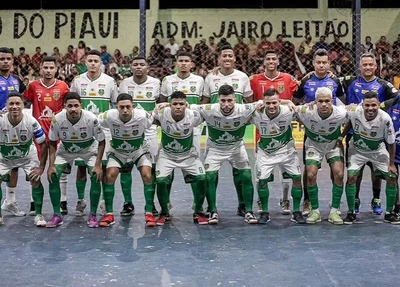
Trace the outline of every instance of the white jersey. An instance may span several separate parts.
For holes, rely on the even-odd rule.
[[[252,96],[253,92],[250,85],[249,77],[244,73],[240,71],[235,69],[232,73],[228,75],[224,75],[219,72],[216,76],[212,73],[208,74],[205,80],[203,94],[203,96],[210,98],[211,103],[218,103],[218,91],[220,87],[225,84],[232,86],[235,92],[236,100],[237,103],[242,103],[244,98]]]
[[[87,72],[82,74],[75,77],[71,85],[70,90],[79,94],[81,98],[82,108],[91,112],[97,115],[110,109],[111,102],[115,104],[118,93],[117,86],[115,80],[111,77],[104,73],[102,73],[97,79],[93,81],[90,79],[88,79]]]
[[[235,104],[233,111],[228,117],[222,114],[219,104],[207,104],[205,105],[191,105],[190,108],[199,111],[207,124],[208,132],[207,147],[227,148],[231,149],[237,147],[243,143],[243,138],[245,134],[246,126],[251,118],[256,108],[256,104]]]
[[[46,139],[45,133],[42,128],[38,122],[34,117],[24,113],[23,114],[21,122],[15,126],[10,123],[8,117],[8,112],[0,118],[0,151],[2,158],[9,160],[21,159],[28,156],[31,150],[36,148],[33,144],[33,140],[38,144],[42,144]]]
[[[199,104],[202,94],[204,86],[204,79],[200,76],[196,75],[192,73],[187,77],[183,79],[179,77],[177,73],[163,77],[161,88],[161,95],[167,98],[175,91],[180,91],[186,95],[188,104]]]
[[[154,110],[155,106],[160,94],[160,86],[161,84],[159,79],[150,76],[149,75],[144,83],[138,84],[134,82],[133,76],[123,80],[120,84],[119,89],[119,93],[127,93],[132,96],[134,104],[137,108],[141,108],[148,112],[152,112]],[[145,134],[148,137],[157,135],[157,129],[156,125],[154,125],[148,129]]]
[[[311,110],[308,105],[299,105],[298,108],[298,112],[296,115],[300,121],[304,124],[305,129],[305,133],[307,136],[306,145],[313,147],[320,152],[327,152],[331,151],[335,147],[337,143],[337,139],[341,136],[341,130],[342,126],[347,120],[347,114],[345,106],[332,106],[333,110],[331,115],[327,119],[322,119],[319,114],[315,105]]]
[[[116,109],[112,109],[108,111],[99,115],[99,121],[101,126],[110,130],[112,139],[110,144],[113,149],[120,153],[129,155],[133,153],[142,147],[144,140],[145,134],[145,130],[152,126],[153,118],[150,114],[143,110],[139,109],[134,109],[132,118],[127,122],[122,122],[119,115],[119,111]]]
[[[185,117],[181,121],[177,122],[173,119],[170,107],[166,107],[154,113],[154,119],[159,121],[162,130],[161,143],[161,147],[168,156],[178,160],[183,160],[192,156],[195,149],[193,146],[193,128],[198,126],[204,121],[199,112],[188,109],[185,110]]]
[[[278,115],[271,120],[265,112],[266,111],[255,112],[252,117],[251,121],[256,127],[259,131],[260,135],[260,140],[257,146],[264,151],[269,154],[277,152],[286,152],[290,149],[296,147],[292,135],[292,130],[291,123],[293,120],[294,113],[288,107],[284,105],[280,105],[280,110]]]
[[[80,118],[77,123],[73,124],[67,118],[66,110],[65,109],[53,118],[50,130],[49,137],[50,141],[56,141],[61,140],[61,144],[68,153],[84,153],[90,149],[97,139],[98,142],[105,140],[105,136],[96,116],[91,112],[83,110]]]
[[[374,119],[367,122],[362,106],[353,106],[348,111],[348,117],[352,125],[354,131],[350,142],[357,151],[364,153],[375,153],[380,150],[386,149],[385,142],[392,145],[395,141],[395,135],[393,123],[389,114],[382,110],[378,110],[378,116]]]

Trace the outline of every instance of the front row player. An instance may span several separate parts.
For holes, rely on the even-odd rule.
[[[106,213],[100,222],[100,226],[107,227],[115,223],[113,213],[113,200],[115,193],[115,183],[120,172],[130,175],[135,164],[141,175],[144,187],[145,208],[146,216],[146,226],[151,227],[156,226],[156,221],[152,215],[155,190],[152,173],[152,157],[150,151],[150,145],[145,139],[145,131],[151,127],[153,123],[153,118],[145,111],[141,109],[134,109],[132,96],[126,93],[123,93],[117,96],[116,108],[99,115],[99,122],[102,127],[110,130],[112,139],[111,139],[109,151],[107,155],[107,165],[105,178],[103,195],[105,202]]]
[[[389,114],[380,109],[380,104],[377,93],[371,91],[365,94],[362,106],[355,107],[348,112],[349,121],[341,135],[345,136],[350,128],[353,128],[354,132],[349,144],[349,161],[347,171],[346,196],[349,210],[347,216],[344,220],[344,224],[351,224],[356,221],[355,206],[356,186],[357,178],[360,174],[360,171],[367,162],[371,162],[375,175],[380,177],[386,180],[386,211],[384,217],[384,222],[395,224],[400,224],[400,217],[392,210],[395,204],[396,198],[397,171],[394,163],[395,155],[395,134],[392,120]]]
[[[70,92],[64,97],[65,109],[54,117],[50,129],[49,138],[50,142],[49,153],[49,165],[47,173],[49,183],[49,192],[54,214],[45,227],[55,227],[64,223],[60,213],[60,199],[61,195],[60,186],[60,177],[62,173],[71,170],[71,166],[76,158],[82,159],[87,167],[89,172],[91,181],[90,194],[90,212],[87,223],[89,227],[98,227],[99,223],[97,220],[96,215],[101,193],[102,167],[102,159],[105,147],[105,136],[96,116],[91,112],[82,109],[81,98],[78,93]],[[56,141],[60,140],[58,147]]]
[[[33,196],[35,208],[35,215],[34,222],[36,226],[45,226],[46,222],[42,214],[42,208],[44,189],[40,179],[45,167],[48,153],[48,147],[46,143],[46,137],[44,131],[35,118],[23,112],[24,104],[23,98],[21,94],[12,92],[8,95],[7,104],[7,113],[0,117],[0,185],[3,176],[9,174],[13,168],[22,168],[25,172],[32,186]],[[38,159],[36,146],[33,143],[33,139],[40,147],[40,163]],[[4,224],[0,208],[0,224]],[[2,197],[1,186],[0,188],[0,202]]]

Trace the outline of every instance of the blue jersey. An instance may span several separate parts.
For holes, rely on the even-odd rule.
[[[395,134],[396,153],[395,154],[395,163],[400,164],[400,98],[397,98],[394,103],[393,106],[389,107],[385,107],[388,114],[391,116],[394,128]]]
[[[378,98],[381,103],[389,99],[396,97],[398,91],[391,83],[376,76],[374,80],[367,82],[363,77],[347,76],[341,79],[344,90],[346,94],[346,104],[359,104],[363,101],[365,93],[372,91],[376,92],[378,94]]]
[[[26,87],[25,86],[19,78],[18,76],[11,74],[6,78],[0,75],[0,110],[2,111],[5,109],[8,96],[9,92],[16,92],[23,93]]]
[[[318,78],[315,74],[312,74],[311,77],[306,77],[301,80],[301,83],[298,89],[294,94],[293,97],[299,99],[304,99],[304,102],[307,103],[315,101],[315,95],[317,88],[322,87],[327,87],[332,90],[333,100],[333,104],[336,105],[336,98],[342,99],[344,95],[342,85],[337,77],[331,77],[327,76],[322,79]]]

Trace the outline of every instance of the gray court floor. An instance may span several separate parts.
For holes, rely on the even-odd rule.
[[[325,162],[319,174],[320,207],[324,222],[313,226],[297,226],[290,222],[290,216],[280,214],[279,201],[281,190],[279,182],[272,183],[270,201],[271,222],[266,225],[248,225],[236,213],[237,201],[230,168],[227,164],[221,168],[218,195],[220,222],[217,226],[199,226],[192,223],[192,197],[189,185],[184,185],[180,171],[176,173],[172,197],[172,222],[162,227],[145,228],[144,224],[142,183],[135,170],[133,192],[136,215],[124,220],[119,215],[122,205],[122,195],[118,184],[115,201],[116,224],[110,228],[91,229],[86,226],[86,217],[78,218],[73,215],[76,199],[74,175],[70,175],[68,188],[70,215],[64,216],[64,225],[55,229],[38,228],[33,225],[33,217],[14,217],[4,212],[5,225],[0,227],[0,286],[194,286],[399,286],[400,250],[399,235],[400,227],[383,223],[383,216],[372,216],[369,205],[372,195],[369,179],[370,173],[367,167],[364,177],[361,198],[362,204],[358,223],[351,226],[333,226],[327,220],[331,190],[328,168]],[[17,197],[21,207],[29,211],[29,189],[21,171]],[[44,214],[46,218],[52,215],[46,182],[45,187]],[[343,196],[343,211],[346,210],[345,196]],[[382,203],[384,207],[385,201],[383,184]],[[253,162],[253,150],[248,151]]]

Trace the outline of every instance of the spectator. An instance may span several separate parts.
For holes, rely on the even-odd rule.
[[[254,37],[250,37],[249,39],[248,48],[249,48],[248,52],[248,56],[251,57],[252,57],[252,56],[257,54],[258,44],[256,43],[256,39]]]
[[[21,60],[22,58],[25,59],[25,63],[29,65],[31,60],[29,55],[25,53],[27,52],[26,51],[25,47],[20,47],[19,50],[20,53],[17,58],[17,65],[21,63]]]
[[[209,37],[209,42],[208,47],[211,51],[212,52],[218,53],[217,52],[217,46],[215,42],[215,38],[212,36]]]
[[[111,54],[107,52],[107,46],[104,44],[100,46],[101,58],[102,62],[106,69],[107,71],[108,66],[112,60],[113,58]]]
[[[31,66],[33,69],[35,74],[38,75],[39,75],[40,66],[41,60],[42,62],[43,54],[41,52],[41,47],[37,46],[35,50],[36,50],[36,52],[33,56],[32,54],[31,62]]]
[[[342,42],[340,41],[340,37],[337,35],[334,36],[334,41],[328,45],[328,51],[332,53],[334,50],[337,53],[339,53],[340,50],[344,48],[344,46]]]
[[[271,41],[269,41],[267,36],[266,35],[262,35],[261,38],[261,40],[259,44],[258,45],[258,49],[260,49],[260,47],[263,51],[264,54],[266,52],[264,51],[273,50],[273,45]]]
[[[150,48],[150,52],[153,48],[153,56],[160,57],[164,56],[163,55],[164,47],[162,44],[161,45],[159,39],[155,38],[154,41],[153,45]],[[179,49],[179,45],[178,48],[176,49]]]
[[[375,49],[376,49],[374,44],[372,43],[371,38],[370,36],[366,36],[365,39],[365,43],[364,45],[365,49],[365,53],[375,53]]]
[[[319,41],[315,43],[316,49],[322,49],[329,50],[328,46],[329,45],[325,42],[326,38],[323,34],[321,37],[320,35]]]
[[[171,53],[171,55],[175,56],[179,50],[180,47],[178,43],[175,42],[175,38],[170,36],[169,41],[165,46],[164,48],[169,48]],[[162,51],[165,49],[160,50]]]
[[[64,61],[63,56],[60,52],[58,47],[54,47],[53,50],[53,52],[52,56],[54,56],[56,58],[57,62],[58,65],[62,65]]]
[[[113,60],[118,66],[122,65],[123,56],[120,50],[119,49],[115,49],[114,52],[113,56]]]
[[[135,45],[132,49],[132,53],[129,54],[129,59],[131,63],[133,59],[139,56],[139,48],[136,46]]]
[[[309,34],[308,33],[305,37],[305,39],[300,43],[300,47],[298,48],[303,47],[304,49],[304,50],[303,54],[308,55],[312,55],[312,51],[314,44],[312,41],[312,36]]]
[[[180,46],[179,51],[185,51],[191,53],[193,49],[188,40],[184,40],[182,46]],[[174,56],[177,54],[173,54],[171,50],[170,49],[171,53],[171,55]],[[164,47],[169,48],[167,45],[168,45],[168,44]]]
[[[283,55],[286,51],[284,49],[284,44],[283,35],[281,34],[277,34],[276,37],[276,41],[273,42],[273,48],[277,53],[279,56]]]
[[[77,46],[75,53],[76,51],[76,56],[77,64],[81,65],[85,65],[86,53],[86,43],[82,40],[81,39],[78,43],[78,48]]]

